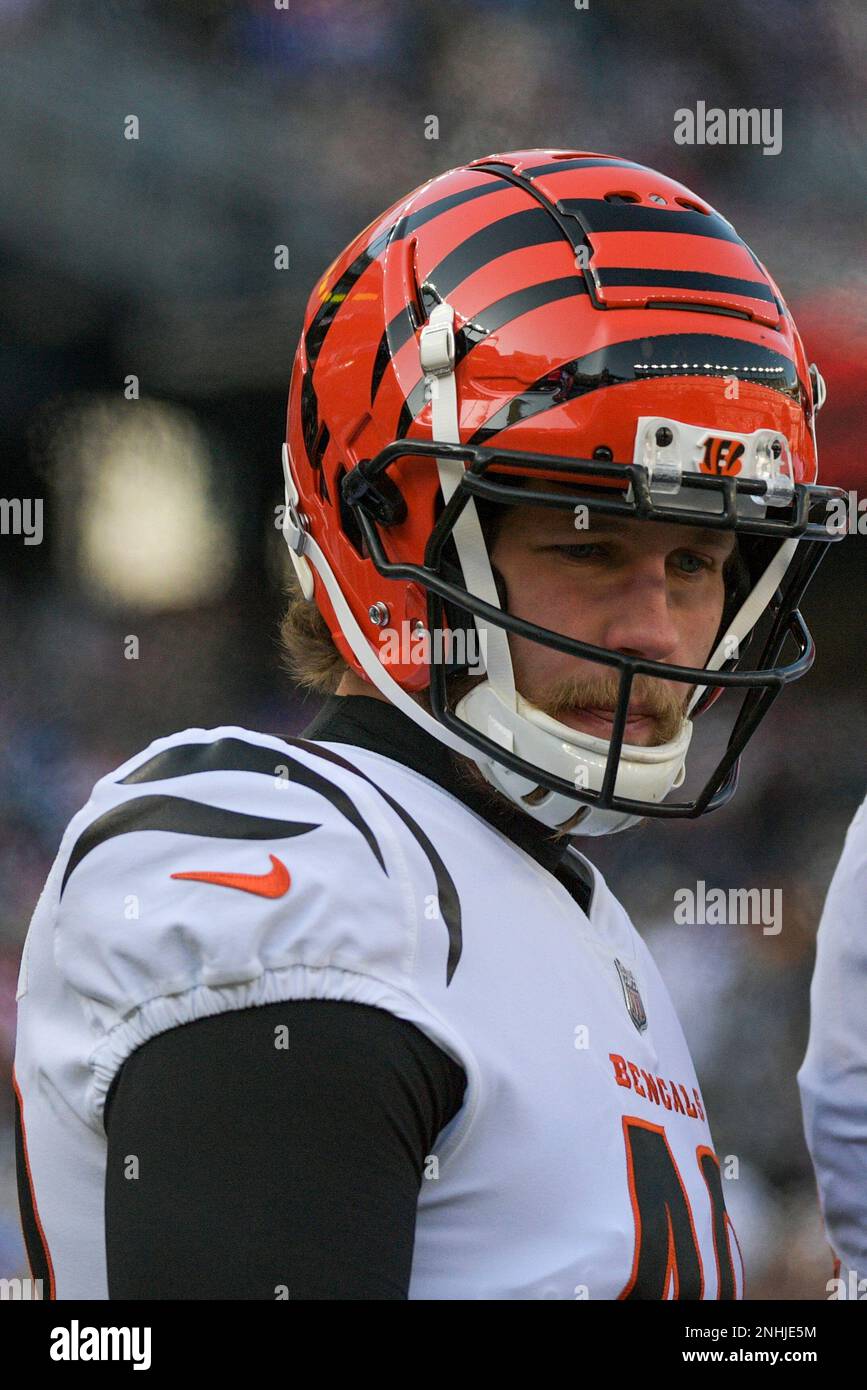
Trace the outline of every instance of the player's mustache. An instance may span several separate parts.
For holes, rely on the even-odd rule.
[[[620,683],[618,676],[564,676],[550,683],[533,701],[543,712],[556,719],[563,713],[581,710],[603,710],[613,712],[617,705]],[[651,743],[655,745],[671,741],[680,732],[689,691],[680,697],[668,686],[652,677],[637,675],[631,684],[630,707],[639,706],[643,715],[653,720],[654,728]]]

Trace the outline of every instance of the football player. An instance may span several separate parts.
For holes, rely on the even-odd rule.
[[[867,800],[863,801],[849,828],[841,857],[831,882],[817,936],[817,955],[811,990],[810,1034],[806,1054],[798,1075],[806,1139],[815,1169],[820,1204],[829,1240],[835,1253],[835,1284],[828,1289],[837,1299],[867,1299],[867,1025],[864,988],[867,959],[864,934],[867,927]]]
[[[831,538],[817,476],[814,416],[824,393],[775,282],[725,218],[674,179],[626,159],[586,152],[531,150],[485,157],[428,181],[374,220],[325,271],[310,297],[289,391],[282,526],[297,585],[282,631],[299,679],[329,697],[304,736],[279,738],[233,726],[164,736],[103,779],[68,828],[30,928],[21,967],[16,1065],[21,1213],[32,1267],[56,1298],[399,1299],[734,1299],[744,1296],[744,1273],[698,1079],[668,993],[643,940],[577,839],[624,831],[645,819],[710,813],[734,794],[740,754],[781,687],[810,668],[814,649],[797,604]],[[681,795],[694,722],[722,695],[737,707],[710,775]]]

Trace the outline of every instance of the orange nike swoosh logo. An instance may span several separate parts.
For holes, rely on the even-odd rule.
[[[173,879],[189,879],[237,889],[268,898],[277,898],[283,896],[289,889],[291,882],[289,871],[278,857],[269,855],[272,867],[269,872],[259,875],[212,871],[202,871],[182,872],[170,874]]]

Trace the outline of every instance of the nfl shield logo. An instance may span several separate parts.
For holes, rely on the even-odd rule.
[[[640,1034],[647,1027],[647,1017],[637,982],[631,971],[615,958],[615,962],[623,989],[626,1006],[630,1016]]]

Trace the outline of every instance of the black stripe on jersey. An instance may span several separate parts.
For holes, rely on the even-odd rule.
[[[586,236],[606,232],[661,232],[696,235],[745,245],[732,226],[716,213],[707,214],[697,211],[685,210],[676,212],[660,208],[650,208],[636,203],[613,203],[603,199],[559,199],[557,205],[563,215],[575,217]]]
[[[659,287],[689,289],[710,293],[714,292],[736,294],[772,303],[776,302],[773,292],[767,283],[707,273],[655,269],[603,268],[593,272],[600,287]]]
[[[540,283],[512,292],[473,315],[455,335],[455,366],[465,357],[467,353],[487,336],[514,319],[546,304],[588,293],[583,275],[575,274]],[[405,438],[412,423],[425,404],[425,378],[421,377],[405,401],[399,417],[395,438]]]
[[[462,923],[460,902],[455,883],[443,861],[427,835],[403,807],[371,778],[340,755],[312,741],[290,738],[285,741],[312,753],[353,773],[375,788],[411,833],[428,860],[434,873],[440,910],[447,929],[449,945],[447,964],[446,983],[450,983],[462,954]]]
[[[18,1203],[22,1228],[31,1279],[41,1280],[45,1298],[53,1300],[56,1295],[54,1274],[49,1251],[37,1213],[28,1162],[20,1092],[13,1074],[15,1149]]]
[[[363,836],[387,877],[385,862],[376,837],[348,795],[339,787],[281,749],[273,749],[241,739],[227,737],[209,742],[175,745],[147,760],[118,782],[122,785],[157,781],[211,771],[246,771],[281,779],[284,767],[291,781],[325,797],[344,818]]]
[[[614,344],[561,365],[502,406],[467,442],[480,445],[510,426],[590,392],[638,380],[672,376],[730,376],[777,390],[801,404],[803,397],[794,361],[783,355],[746,341],[714,335],[676,334],[635,339]]]
[[[254,816],[186,799],[155,794],[129,800],[100,816],[82,832],[72,849],[61,885],[61,895],[71,874],[85,856],[99,845],[118,835],[140,831],[154,830],[225,839],[276,840],[305,834],[320,827],[315,823],[287,821]]]

